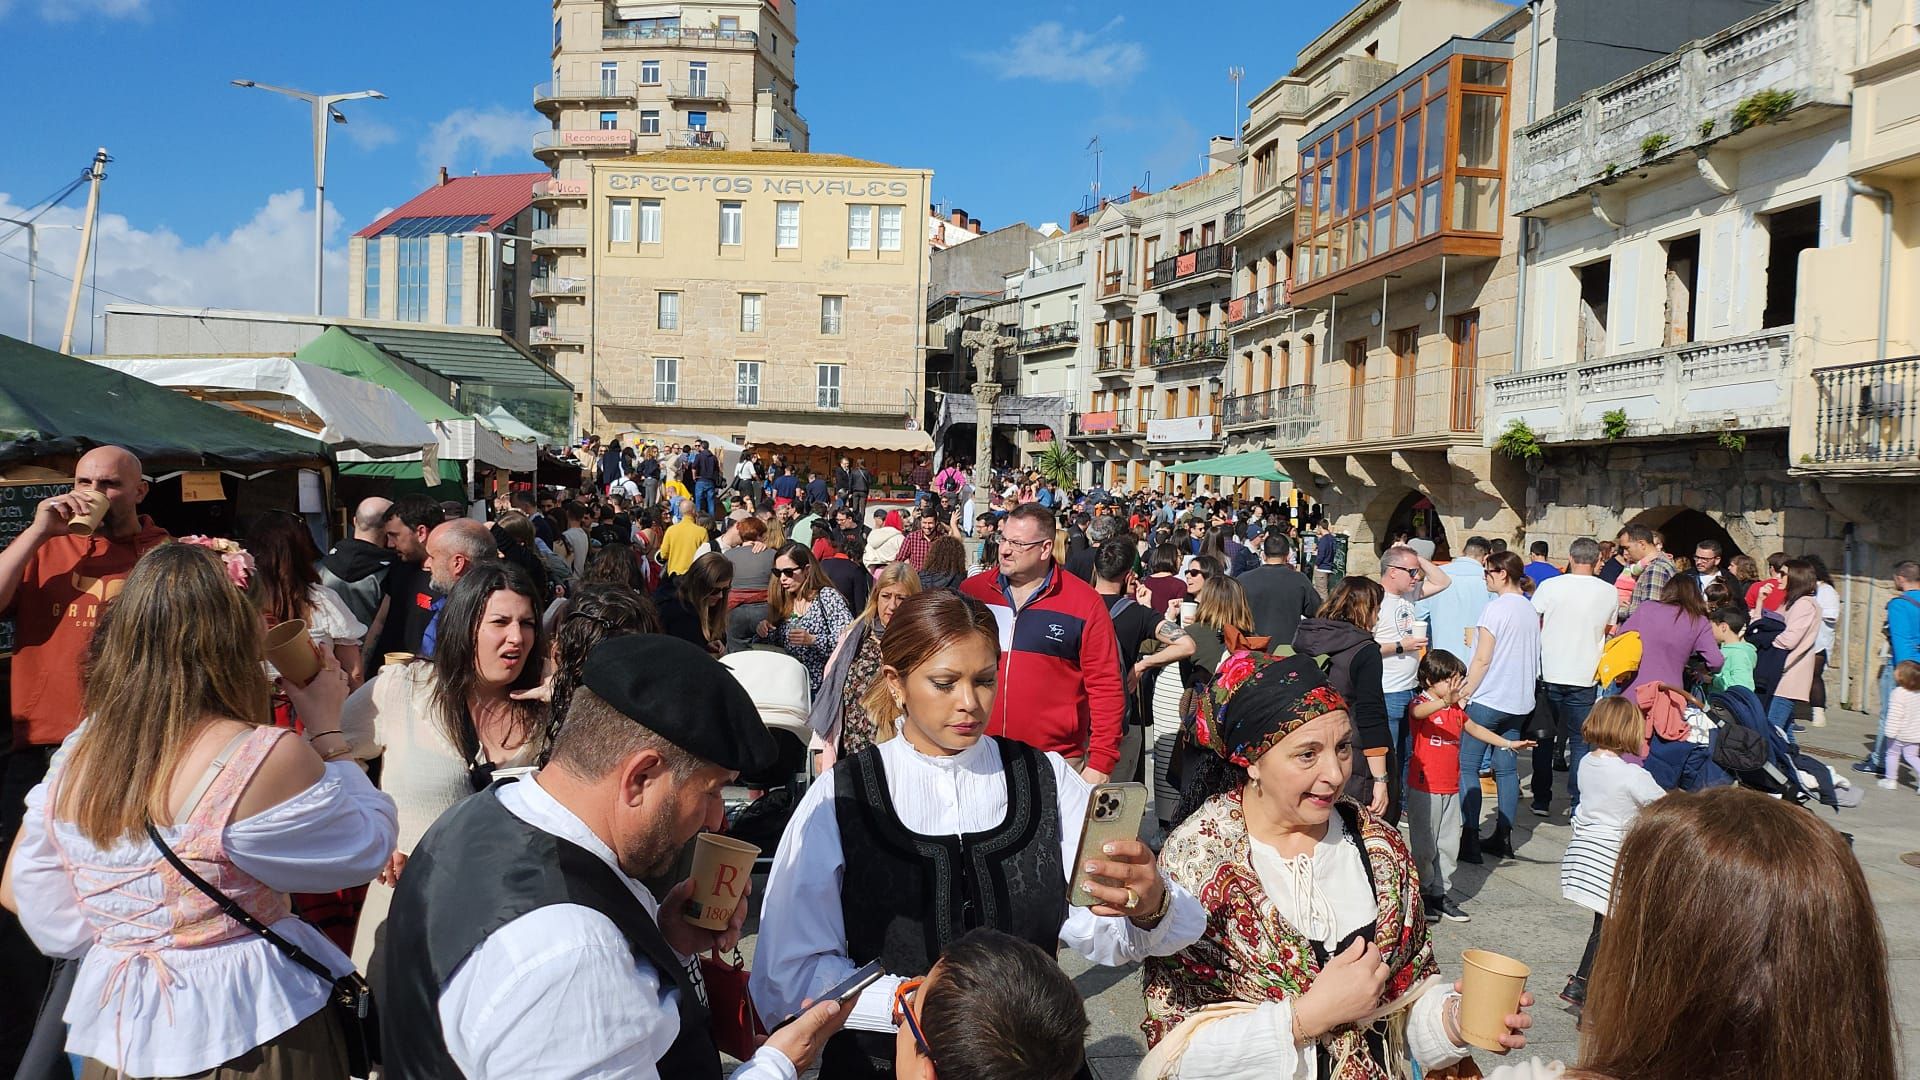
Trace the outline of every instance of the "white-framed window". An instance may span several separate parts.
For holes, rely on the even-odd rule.
[[[721,202],[719,227],[720,235],[720,245],[725,246],[737,246],[743,243],[743,224],[744,212],[742,202]]]
[[[639,243],[644,244],[658,244],[662,242],[662,204],[660,200],[647,199],[639,201]]]
[[[740,298],[740,331],[746,333],[757,333],[761,330],[765,295],[758,293],[741,293]]]
[[[663,330],[677,330],[680,305],[680,293],[675,291],[663,291],[658,293],[656,328]]]
[[[794,249],[799,247],[801,207],[800,203],[783,201],[776,203],[776,247],[780,249]]]
[[[902,235],[903,207],[897,205],[879,206],[879,247],[881,251],[901,251]]]
[[[660,62],[656,59],[643,59],[639,62],[640,82],[647,85],[658,85],[661,80],[661,73]]]
[[[853,204],[848,206],[848,249],[855,251],[865,251],[872,249],[872,213],[874,208],[870,205]]]
[[[632,243],[633,234],[633,200],[615,199],[610,201],[608,235],[610,243],[623,244]]]
[[[639,135],[657,135],[661,133],[661,114],[659,110],[641,110],[639,114]]]
[[[675,404],[677,400],[677,377],[678,357],[654,357],[654,368],[653,402],[657,404]]]
[[[761,363],[757,361],[737,361],[735,398],[737,406],[758,406],[760,402],[760,391]]]
[[[598,119],[599,130],[616,130],[619,126],[619,120],[617,111],[600,111]]]
[[[823,409],[839,409],[842,403],[841,395],[844,364],[818,364],[816,368],[816,406]]]
[[[843,333],[844,296],[827,295],[821,297],[820,318],[820,334],[825,335],[836,336]]]
[[[706,62],[689,62],[687,66],[688,86],[689,97],[700,98],[705,97],[708,85],[708,70]]]
[[[618,73],[619,65],[617,61],[602,61],[599,66],[600,76],[600,88],[603,96],[612,97],[618,95]]]

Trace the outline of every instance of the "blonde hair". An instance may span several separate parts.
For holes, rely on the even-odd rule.
[[[263,619],[240,588],[231,583],[217,554],[197,546],[168,542],[141,557],[98,625],[83,688],[85,725],[71,747],[57,801],[59,813],[99,848],[139,833],[147,822],[169,818],[168,794],[176,769],[194,739],[211,719],[230,719],[257,726],[269,723],[271,687],[262,668]]]
[[[868,594],[867,602],[859,618],[871,627],[878,628],[881,593],[888,588],[897,586],[905,589],[908,596],[918,595],[924,589],[918,572],[909,562],[901,561],[888,564],[875,579]]]
[[[1236,581],[1224,575],[1215,575],[1207,578],[1198,593],[1197,618],[1200,623],[1222,631],[1231,626],[1250,633],[1254,628],[1254,619],[1243,587]]]
[[[1582,737],[1591,749],[1607,750],[1620,754],[1640,754],[1645,745],[1646,735],[1646,721],[1638,706],[1626,696],[1614,696],[1597,700],[1582,727]]]

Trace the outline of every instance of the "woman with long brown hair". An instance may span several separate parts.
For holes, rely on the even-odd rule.
[[[256,517],[241,542],[256,564],[248,579],[248,590],[270,627],[292,619],[306,622],[308,636],[319,650],[331,653],[358,686],[361,667],[361,643],[368,628],[349,611],[337,592],[321,583],[318,566],[321,555],[304,521],[287,512],[267,512]]]
[[[1374,813],[1397,818],[1398,798],[1392,782],[1391,737],[1383,687],[1383,655],[1373,633],[1386,592],[1379,583],[1362,576],[1347,576],[1334,587],[1313,618],[1300,621],[1293,642],[1297,654],[1328,657],[1327,676],[1332,686],[1345,699],[1355,741],[1365,759],[1366,769],[1351,769],[1348,794]]]
[[[1193,693],[1203,691],[1224,655],[1241,646],[1241,639],[1253,629],[1253,618],[1243,587],[1223,573],[1204,578],[1196,593],[1196,616],[1190,620],[1182,619],[1182,601],[1169,602],[1161,627],[1180,632],[1191,643],[1190,647],[1165,649],[1140,657],[1139,667],[1155,673],[1153,698],[1151,784],[1156,815],[1165,827],[1170,827],[1179,803],[1179,793],[1170,776],[1177,739]],[[1189,570],[1198,570],[1214,561],[1203,555]],[[1173,670],[1158,670],[1175,663],[1180,666]]]
[[[1200,936],[1200,904],[1178,887],[1165,888],[1150,848],[1137,840],[1113,841],[1093,860],[1095,882],[1069,906],[1080,829],[1093,790],[1061,756],[986,734],[1000,661],[997,624],[984,604],[940,590],[909,597],[894,614],[883,640],[883,678],[867,699],[884,739],[839,763],[804,795],[780,842],[764,900],[751,990],[763,1016],[786,1016],[864,964],[878,959],[889,973],[852,1003],[852,1028],[827,1044],[821,1075],[858,1078],[893,1076],[894,1042],[889,1019],[894,990],[904,979],[925,975],[945,946],[976,925],[1002,929],[1053,953],[1062,942],[1094,963],[1113,965],[1175,952]]]
[[[1487,1080],[1698,1080],[1706,1077],[1747,1080],[1816,1075],[1823,1080],[1881,1080],[1899,1075],[1887,953],[1877,912],[1861,866],[1841,833],[1803,808],[1742,788],[1718,787],[1695,793],[1673,792],[1640,810],[1623,843],[1583,1012],[1577,1065],[1515,1063],[1495,1069]]]
[[[381,883],[392,885],[418,839],[453,804],[488,785],[501,770],[527,770],[535,763],[536,735],[546,720],[544,703],[536,699],[548,646],[539,619],[543,601],[524,572],[514,565],[499,560],[474,564],[457,582],[442,609],[434,657],[385,667],[346,702],[342,720],[358,758],[383,757],[382,784],[398,804],[400,829],[393,862]],[[389,889],[371,890],[355,938],[354,957],[364,970],[371,959],[392,897]]]
[[[774,560],[767,615],[757,629],[756,640],[776,645],[804,664],[809,674],[811,692],[818,694],[829,657],[853,619],[844,598],[832,585],[807,546],[790,541],[780,547]]]
[[[348,1074],[343,1032],[327,1006],[331,986],[235,921],[169,866],[153,834],[243,909],[340,976],[353,965],[325,936],[289,913],[288,892],[322,892],[367,883],[386,863],[396,836],[394,806],[352,761],[339,719],[347,678],[332,658],[307,686],[281,686],[309,723],[306,738],[268,724],[271,686],[263,672],[261,617],[212,552],[177,542],[156,547],[136,565],[95,631],[94,660],[85,677],[84,721],[55,757],[46,780],[32,790],[0,893],[45,955],[79,959],[65,1047],[88,1060],[87,1075],[343,1078]]]
[[[1822,617],[1817,595],[1819,585],[1815,565],[1802,558],[1787,559],[1782,566],[1785,582],[1784,614],[1787,628],[1774,638],[1772,647],[1786,652],[1781,673],[1768,708],[1768,721],[1784,732],[1788,730],[1797,709],[1806,708],[1812,696],[1812,686],[1816,671],[1816,656]]]
[[[664,634],[682,638],[718,656],[727,652],[727,611],[734,570],[733,565],[720,553],[706,552],[697,557],[687,573],[671,579],[672,589],[663,589],[655,597]]]

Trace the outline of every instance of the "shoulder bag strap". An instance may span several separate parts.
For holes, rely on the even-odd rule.
[[[322,964],[296,945],[282,937],[242,908],[232,899],[195,873],[169,846],[152,823],[146,825],[147,835],[173,869],[189,883],[215,902],[225,915],[265,939],[294,962],[330,985],[336,982],[336,976]]]

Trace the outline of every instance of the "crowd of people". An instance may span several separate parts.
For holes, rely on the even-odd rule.
[[[138,512],[146,485],[132,453],[100,447],[0,556],[0,604],[17,624],[3,825],[12,842],[0,898],[20,1076],[157,1077],[720,1076],[727,1045],[742,1077],[1085,1077],[1086,1005],[1054,958],[1063,944],[1096,965],[1142,964],[1148,1078],[1478,1076],[1430,926],[1470,918],[1452,880],[1459,865],[1513,856],[1525,753],[1532,815],[1569,828],[1561,888],[1589,943],[1560,996],[1583,1018],[1578,1061],[1504,1063],[1494,1077],[1893,1076],[1896,1067],[1885,941],[1846,839],[1807,808],[1795,730],[1823,723],[1832,588],[1818,559],[1774,555],[1760,568],[1707,540],[1679,559],[1647,528],[1520,553],[1476,536],[1452,553],[1407,536],[1382,547],[1377,577],[1344,573],[1345,545],[1311,506],[1070,491],[1035,475],[997,475],[984,497],[966,469],[911,463],[912,500],[889,501],[858,457],[829,472],[750,454],[729,470],[707,444],[641,449],[587,443],[579,489],[517,488],[477,511],[417,494],[363,500],[327,551],[299,515],[263,512],[232,538],[172,537]],[[729,829],[743,791],[778,809],[763,885],[716,930],[690,920],[686,853],[698,834]],[[1888,615],[1887,720],[1869,767],[1888,785],[1920,755],[1920,564],[1900,563]],[[1145,828],[1082,851],[1090,808],[1133,780],[1148,788]],[[269,661],[266,640],[298,620],[319,672],[303,682]],[[1785,752],[1793,775],[1771,787],[1724,730],[1741,726]],[[1534,1001],[1523,995],[1499,1045],[1524,1049]],[[90,537],[67,529],[98,493],[110,510]],[[1711,952],[1742,975],[1702,986],[1699,957]],[[727,962],[754,917],[752,970]]]

